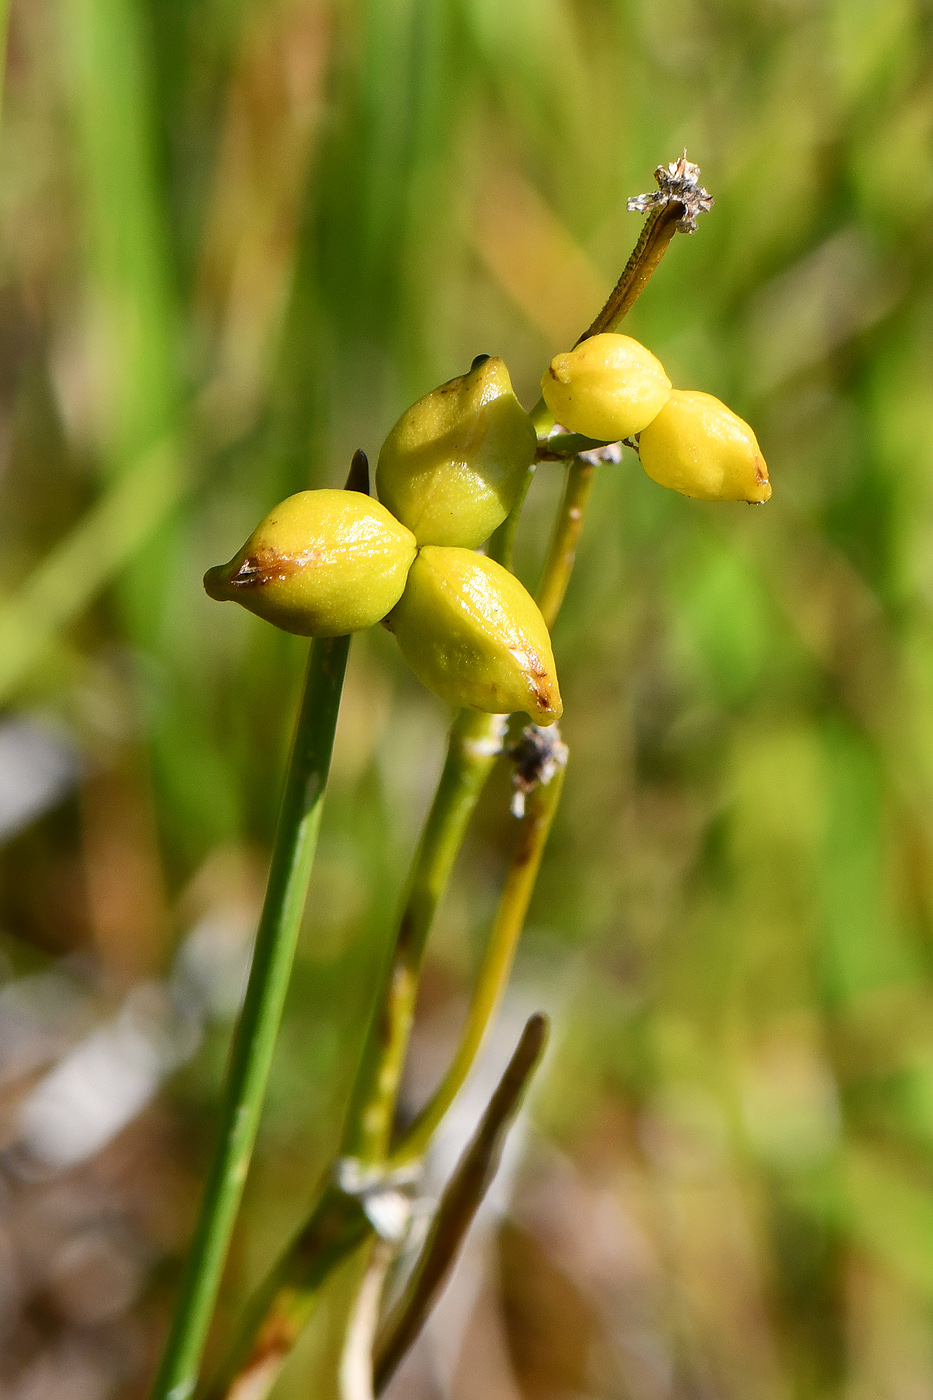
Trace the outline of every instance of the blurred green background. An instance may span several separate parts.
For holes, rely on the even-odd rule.
[[[256,917],[305,647],[237,609],[208,602],[199,581],[288,492],[341,482],[355,447],[371,454],[405,405],[485,352],[503,354],[528,408],[546,363],[589,323],[625,262],[641,223],[624,205],[686,147],[717,203],[694,238],[678,238],[629,321],[679,386],[715,392],[753,424],[769,464],[775,496],[765,509],[688,502],[645,479],[634,457],[602,469],[556,641],[571,758],[565,797],[529,921],[513,1005],[549,1007],[556,1026],[509,1199],[486,1227],[482,1279],[445,1332],[399,1378],[399,1397],[674,1400],[933,1396],[933,73],[933,8],[914,0],[14,0],[0,151],[0,702],[0,1386],[12,1400],[142,1396],[157,1354],[205,1162],[245,945]],[[335,1140],[380,954],[443,751],[447,713],[404,669],[390,636],[378,628],[354,641],[322,845],[264,1126],[217,1332],[300,1218]],[[504,781],[487,794],[431,945],[409,1083],[409,1110],[441,1071],[482,946],[508,839]],[[518,572],[534,586],[561,482],[557,464],[540,468],[521,528]],[[319,1395],[340,1312],[338,1286],[276,1394]]]

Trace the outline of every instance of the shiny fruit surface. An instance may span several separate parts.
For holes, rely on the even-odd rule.
[[[639,432],[648,425],[665,404],[671,391],[671,382],[657,358],[637,341],[627,336],[607,332],[590,337],[570,351],[555,356],[542,380],[542,395],[556,421],[572,432],[605,441],[616,441]]]
[[[539,725],[547,725],[560,718],[562,707],[549,635],[540,610],[518,579],[496,562],[463,548],[428,546],[419,551],[403,596],[388,621],[408,662],[426,686],[449,703],[495,713],[527,712]]]
[[[515,396],[505,364],[500,358],[482,357],[469,372],[437,388],[409,408],[392,428],[381,450],[375,475],[379,499],[415,534],[419,545],[446,545],[473,548],[486,540],[509,513],[537,447],[534,427]]]
[[[211,598],[235,601],[285,631],[308,636],[337,636],[366,628],[381,620],[400,599],[416,549],[415,537],[378,502],[355,491],[325,489],[301,492],[284,500],[267,515],[230,563],[212,569],[205,575],[204,585]]]
[[[717,398],[699,391],[674,391],[663,409],[640,436],[639,453],[644,471],[656,482],[694,498],[704,500],[763,502],[771,497],[767,466],[751,427]]]

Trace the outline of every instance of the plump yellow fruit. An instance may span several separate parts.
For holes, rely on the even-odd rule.
[[[555,356],[542,380],[542,393],[548,407],[557,422],[573,432],[604,441],[614,441],[631,436],[645,428],[663,407],[671,391],[671,382],[657,358],[641,344],[628,336],[612,333],[602,333],[584,340],[573,350]]]
[[[235,601],[283,630],[305,636],[338,636],[369,627],[383,618],[400,599],[416,549],[415,537],[378,502],[353,490],[324,489],[301,492],[286,499],[267,515],[237,555],[226,565],[213,568],[205,575],[204,586],[211,598]]]
[[[479,357],[469,372],[438,387],[409,408],[392,428],[380,452],[375,479],[379,498],[414,533],[420,545],[446,545],[473,548],[485,541],[509,513],[537,447],[535,429],[515,396],[505,364],[500,358]]]
[[[538,724],[546,726],[560,718],[562,707],[548,630],[537,605],[516,577],[498,563],[463,548],[429,546],[421,549],[410,573],[405,591],[389,622],[404,655],[418,677],[433,692],[449,703],[494,713],[527,712]]]
[[[772,493],[766,464],[752,429],[717,398],[705,393],[694,391],[673,391],[666,405],[639,437],[639,454],[644,470],[655,482],[697,499],[760,502],[768,501]]]

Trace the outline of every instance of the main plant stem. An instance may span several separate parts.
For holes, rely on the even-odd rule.
[[[315,852],[349,646],[349,636],[316,640],[312,645],[275,838],[266,896],[257,935],[245,999],[233,1040],[216,1147],[172,1328],[152,1400],[184,1400],[193,1393],[256,1135]]]

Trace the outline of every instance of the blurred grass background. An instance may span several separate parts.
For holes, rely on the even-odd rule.
[[[678,385],[717,393],[756,427],[775,487],[767,509],[696,504],[656,488],[631,458],[601,470],[574,580],[555,635],[572,765],[518,969],[516,1004],[551,1008],[558,1033],[536,1093],[522,1161],[483,1238],[482,1279],[396,1382],[398,1396],[764,1400],[933,1396],[933,271],[933,10],[910,0],[14,0],[0,158],[0,702],[0,1383],[12,1400],[142,1396],[158,1349],[207,1154],[231,1016],[261,890],[304,645],[202,595],[200,579],[286,493],[342,481],[353,448],[375,453],[401,408],[484,352],[504,354],[527,407],[549,356],[569,345],[603,302],[639,231],[624,202],[686,146],[717,202],[694,239],[678,238],[630,320]],[[267,1114],[218,1330],[301,1216],[334,1143],[376,966],[443,749],[446,712],[403,668],[390,637],[379,629],[355,640],[320,855]],[[408,1091],[415,1104],[450,1048],[495,896],[509,824],[494,784],[432,942]],[[522,525],[519,571],[533,585],[560,485],[558,466],[541,467]],[[332,1337],[325,1314],[281,1381],[280,1396],[318,1395]]]

